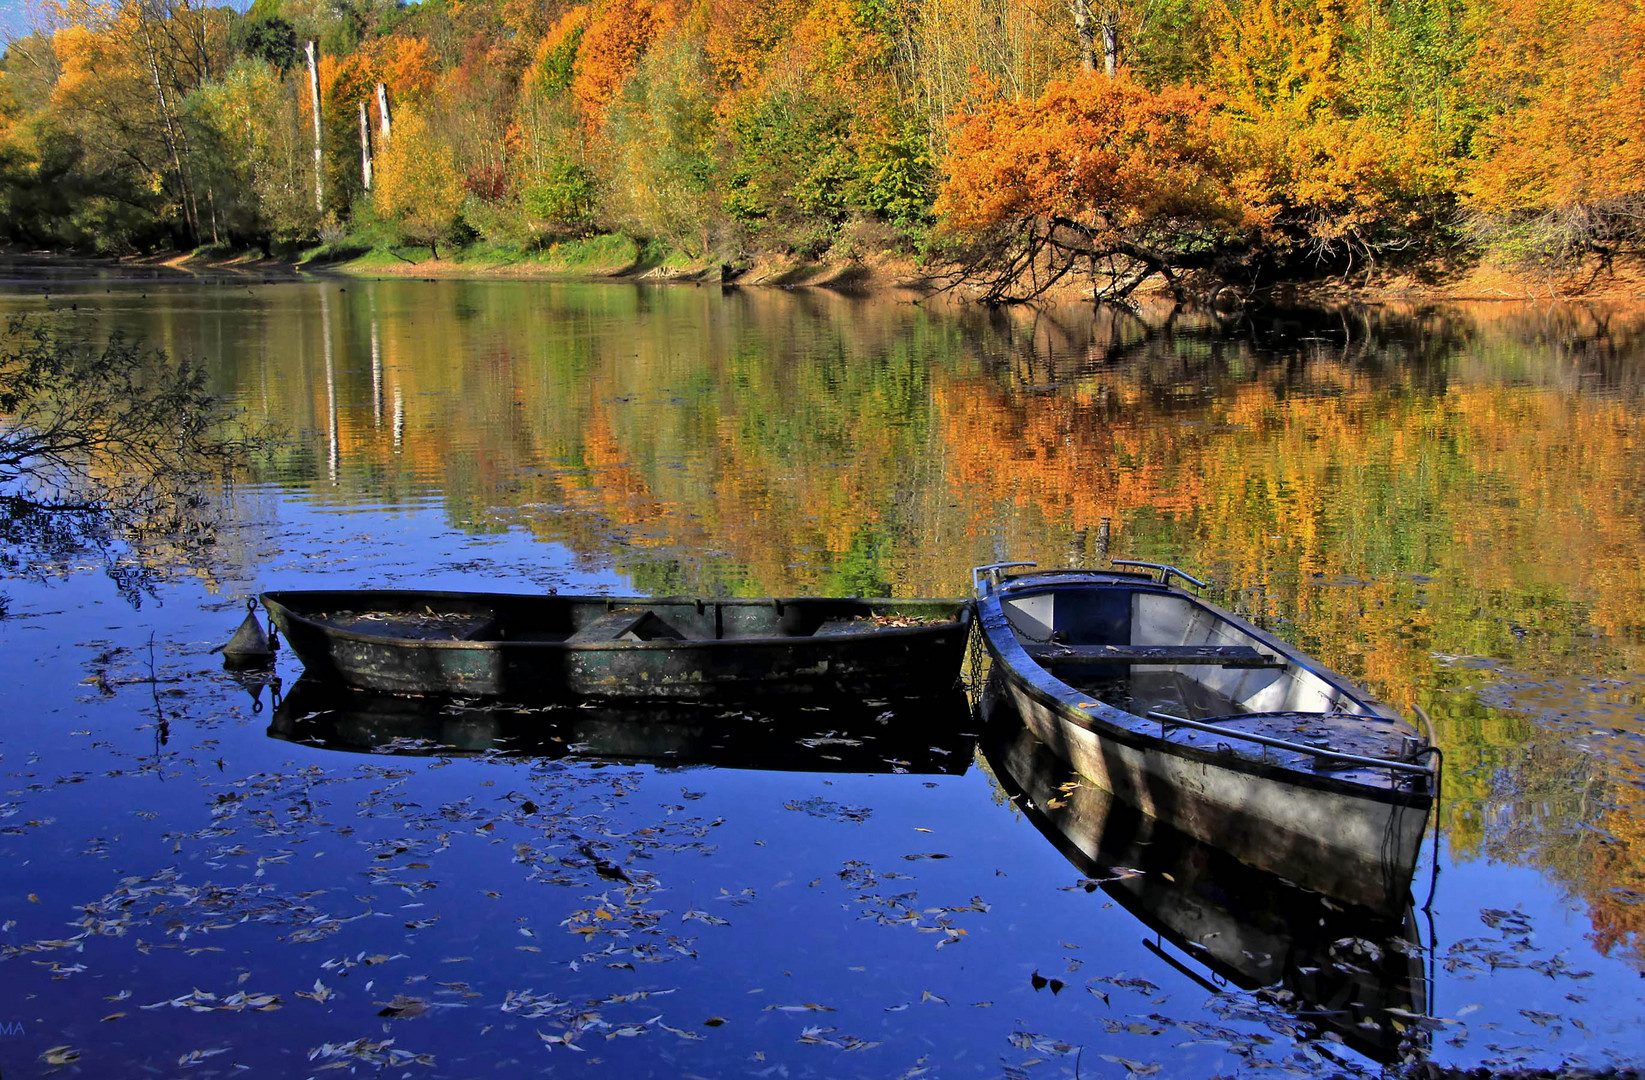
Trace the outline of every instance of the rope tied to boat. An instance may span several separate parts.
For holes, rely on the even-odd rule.
[[[1420,705],[1413,706],[1423,720],[1427,730],[1428,744],[1413,754],[1413,759],[1430,756],[1435,759],[1433,770],[1433,833],[1431,862],[1430,891],[1422,910],[1429,913],[1437,892],[1437,880],[1439,869],[1440,820],[1442,804],[1444,760],[1443,750],[1437,745],[1437,739],[1431,719]]]

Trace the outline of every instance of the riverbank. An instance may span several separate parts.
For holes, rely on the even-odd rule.
[[[15,253],[9,258],[31,260],[72,273],[75,266],[91,271],[119,267],[128,273],[274,281],[310,277],[597,281],[602,280],[785,288],[824,288],[837,291],[931,296],[943,286],[913,255],[878,251],[857,257],[813,260],[773,253],[733,263],[693,256],[616,236],[599,236],[556,244],[536,253],[480,245],[452,250],[437,259],[419,251],[416,258],[392,249],[324,246],[289,259],[216,251],[100,259],[43,252]],[[1625,302],[1645,300],[1645,258],[1618,257],[1601,264],[1559,268],[1474,261],[1444,261],[1243,288],[1234,285],[1218,291],[1217,302],[1344,303],[1559,300]],[[1057,289],[1045,299],[1066,302],[1091,298],[1090,285],[1075,283]],[[1156,279],[1138,292],[1164,293],[1164,282]],[[964,288],[952,294],[965,300]]]

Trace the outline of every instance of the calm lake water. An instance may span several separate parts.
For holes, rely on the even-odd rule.
[[[1464,1068],[1645,1063],[1645,309],[1498,305],[1271,311],[1223,321],[1192,313],[950,311],[823,292],[509,282],[193,283],[14,268],[0,286],[0,311],[58,314],[91,340],[119,330],[207,363],[217,390],[282,435],[274,451],[216,498],[217,540],[132,607],[89,556],[70,572],[5,580],[0,662],[9,708],[0,743],[0,1065],[11,1075],[311,1075],[327,1067],[425,1077],[551,1071],[577,1075],[1097,1077],[1374,1074],[1422,1059]],[[1446,759],[1436,868],[1426,847],[1409,918],[1378,924],[1186,842],[1073,785],[1016,730],[979,727],[962,696],[882,709],[468,711],[315,695],[283,654],[279,689],[235,681],[213,655],[263,588],[384,586],[735,595],[964,595],[971,565],[1010,558],[1096,566],[1107,555],[1168,561],[1215,580],[1214,596],[1435,725]],[[141,553],[157,569],[180,563],[186,548],[160,540]]]

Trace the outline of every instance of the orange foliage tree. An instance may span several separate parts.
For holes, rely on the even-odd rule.
[[[373,67],[379,79],[385,83],[397,102],[416,104],[432,91],[438,80],[438,71],[433,53],[424,38],[407,36],[379,38],[369,45]]]
[[[598,126],[608,106],[651,43],[676,22],[676,14],[672,0],[601,0],[594,8],[580,42],[571,87],[590,126]]]
[[[934,208],[961,257],[949,283],[980,285],[987,300],[1003,301],[1038,295],[1076,270],[1090,269],[1102,297],[1123,298],[1149,277],[1159,273],[1176,289],[1180,271],[1212,266],[1244,232],[1247,216],[1236,191],[1236,171],[1223,153],[1224,129],[1207,94],[1185,87],[1151,91],[1122,72],[1114,80],[1092,73],[1050,83],[1039,99],[995,102],[958,121],[952,134],[949,173]]]

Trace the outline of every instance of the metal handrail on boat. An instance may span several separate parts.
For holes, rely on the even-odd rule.
[[[1198,588],[1210,588],[1210,583],[1196,578],[1173,565],[1138,560],[1122,559],[1110,559],[1111,565],[1140,567],[1159,571],[1158,583],[1163,585],[1169,583],[1169,578],[1173,575]]]
[[[997,585],[1001,580],[1001,570],[1016,568],[1032,568],[1038,566],[1035,562],[1013,561],[995,563],[976,566],[972,568],[974,591],[980,591],[984,574],[988,575],[993,583]]]
[[[1154,710],[1146,714],[1148,718],[1162,721],[1162,729],[1165,723],[1188,727],[1199,731],[1236,738],[1275,748],[1312,756],[1325,758],[1416,775],[1432,775],[1432,767],[1402,761],[1351,754],[1326,748],[1314,747],[1277,738],[1188,719]]]

